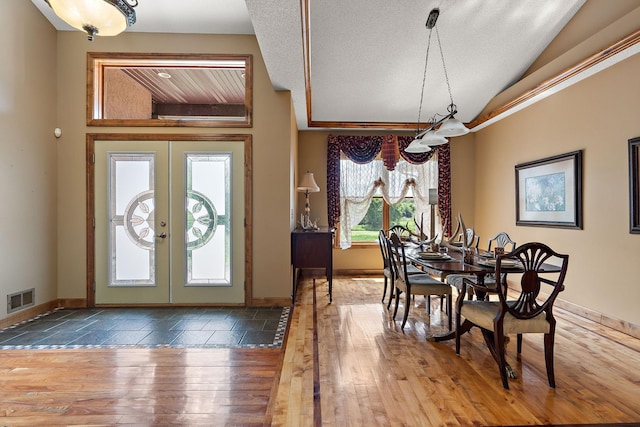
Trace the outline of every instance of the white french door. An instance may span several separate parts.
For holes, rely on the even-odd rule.
[[[244,144],[232,141],[95,141],[95,273],[95,304],[179,304],[202,303],[244,303]]]

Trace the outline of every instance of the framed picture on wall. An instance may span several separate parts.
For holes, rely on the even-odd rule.
[[[516,225],[582,229],[582,150],[515,165],[516,189]]]
[[[629,159],[629,183],[630,197],[629,201],[630,205],[630,233],[635,234],[640,234],[640,182],[639,171],[640,149],[640,136],[632,139],[628,140]]]

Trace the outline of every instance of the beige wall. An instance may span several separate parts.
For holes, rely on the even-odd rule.
[[[251,134],[253,138],[253,298],[287,298],[291,296],[290,273],[290,219],[291,146],[295,138],[291,126],[291,100],[288,92],[277,93],[273,90],[254,36],[194,35],[124,33],[116,37],[99,37],[91,44],[81,32],[58,32],[57,39],[59,124],[65,135],[60,139],[57,162],[61,165],[57,186],[58,202],[58,238],[59,268],[57,280],[59,298],[84,298],[86,294],[85,171],[85,133],[140,133]],[[107,128],[86,126],[85,117],[86,55],[88,51],[172,53],[228,53],[253,55],[253,120],[253,128]]]
[[[481,131],[476,134],[475,223],[481,236],[487,236],[500,230],[506,231],[519,243],[530,241],[543,241],[558,251],[570,254],[569,270],[563,299],[612,317],[640,325],[640,312],[637,305],[640,295],[638,283],[638,257],[640,253],[640,236],[629,234],[629,210],[628,139],[640,136],[639,108],[640,90],[637,78],[640,73],[640,55],[636,55],[610,68]],[[583,149],[583,184],[584,230],[576,230],[515,226],[515,201],[514,164]]]
[[[2,208],[0,208],[0,301],[6,301],[6,295],[35,287],[35,303],[40,304],[56,298],[56,177],[57,173],[56,154],[60,141],[54,137],[53,131],[56,126],[56,32],[37,9],[30,2],[22,0],[3,0],[0,6],[0,55],[2,62],[0,70],[0,195]],[[0,319],[6,317],[6,304],[2,303],[0,307]]]

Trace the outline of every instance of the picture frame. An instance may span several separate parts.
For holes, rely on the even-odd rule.
[[[575,151],[542,159],[515,165],[516,191],[516,225],[578,229],[582,229],[582,150]]]
[[[629,190],[630,194],[629,199],[630,225],[630,234],[640,234],[640,177],[639,173],[640,153],[640,137],[636,137],[628,140],[629,164]]]

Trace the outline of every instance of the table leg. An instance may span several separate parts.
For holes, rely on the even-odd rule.
[[[440,342],[455,339],[456,335],[456,331],[453,330],[445,334],[427,336],[427,342]],[[469,331],[473,325],[472,323],[464,321],[460,326],[460,334],[463,334]]]

